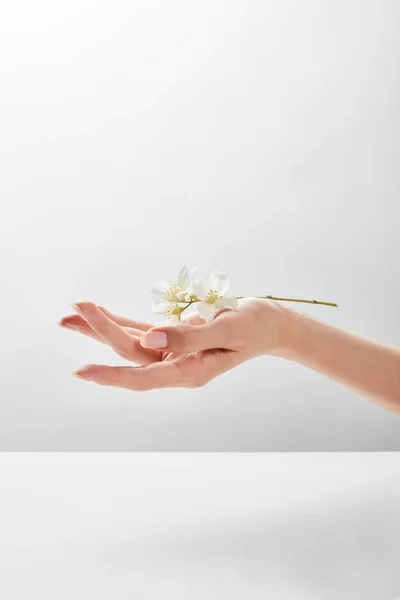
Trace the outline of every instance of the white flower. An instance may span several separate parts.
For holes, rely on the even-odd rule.
[[[151,293],[153,298],[153,311],[158,314],[163,314],[168,317],[174,322],[179,322],[180,311],[186,307],[190,299],[191,290],[193,281],[192,276],[192,271],[190,274],[186,265],[181,270],[178,276],[177,283],[171,284],[164,282],[158,282],[154,283],[151,289]]]
[[[207,321],[212,320],[219,309],[226,308],[237,308],[238,301],[236,297],[225,297],[224,295],[229,287],[229,279],[226,275],[217,271],[213,271],[208,282],[198,279],[193,281],[192,287],[193,293],[200,301],[197,305],[197,309],[201,318]]]

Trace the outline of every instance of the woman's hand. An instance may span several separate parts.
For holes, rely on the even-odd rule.
[[[68,315],[62,318],[59,324],[63,327],[73,329],[113,348],[117,355],[141,365],[136,367],[126,366],[87,365],[74,372],[75,376],[98,383],[140,391],[170,387],[201,387],[220,374],[251,358],[264,354],[278,355],[287,345],[287,319],[291,310],[274,301],[251,298],[240,300],[237,310],[222,309],[211,322],[205,322],[196,314],[184,315],[180,324],[171,326],[166,323],[155,325],[115,315],[102,307],[90,302],[80,302],[73,305],[78,314]]]
[[[117,316],[92,302],[80,302],[73,305],[78,314],[64,316],[60,322],[61,326],[74,329],[112,347],[118,355],[141,366],[127,366],[88,365],[73,373],[78,377],[101,384],[141,391],[170,387],[201,387],[218,375],[251,358],[264,354],[273,355],[299,363],[340,383],[391,411],[400,414],[400,350],[335,327],[287,307],[274,300],[247,298],[239,300],[238,309],[221,309],[211,321],[205,322],[196,314],[184,315],[182,324],[174,325],[163,323],[155,325]]]

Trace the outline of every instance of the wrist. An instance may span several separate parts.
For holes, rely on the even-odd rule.
[[[316,321],[313,317],[284,305],[279,304],[281,321],[280,330],[280,334],[278,338],[278,342],[274,351],[268,353],[277,357],[295,361],[300,360],[302,355],[306,353],[307,349],[307,345],[310,340],[311,335],[312,323]]]

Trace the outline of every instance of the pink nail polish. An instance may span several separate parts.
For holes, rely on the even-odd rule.
[[[76,327],[74,325],[70,324],[67,322],[68,323],[63,323],[59,322],[59,325],[64,328],[68,328],[72,330],[76,330]]]
[[[150,348],[165,348],[167,345],[167,332],[155,331],[157,332],[150,332],[146,333],[140,338],[140,342],[143,347]]]
[[[82,317],[85,318],[85,314],[83,309],[77,304],[76,303],[72,303],[72,306],[77,313]]]
[[[78,378],[83,379],[87,381],[92,380],[92,378],[89,373],[84,372],[86,371],[80,372],[79,370],[72,372],[72,375]]]

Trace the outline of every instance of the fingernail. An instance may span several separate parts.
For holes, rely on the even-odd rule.
[[[72,306],[74,309],[81,317],[86,318],[85,316],[85,312],[83,308],[76,303],[72,303]]]
[[[72,326],[74,325],[68,323],[64,323],[61,321],[57,324],[60,324],[58,325],[64,328],[68,328],[71,329],[76,330],[75,326]]]
[[[90,379],[90,377],[86,374],[83,372],[81,372],[78,370],[73,372],[72,371],[72,375],[78,378],[85,379]]]
[[[146,333],[140,337],[140,342],[143,347],[150,348],[163,348],[167,346],[167,333],[159,331],[155,331],[157,332],[152,332]]]

